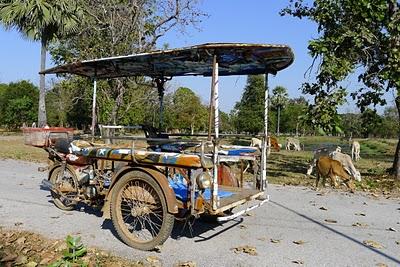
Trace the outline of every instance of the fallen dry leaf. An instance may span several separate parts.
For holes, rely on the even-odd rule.
[[[18,222],[14,223],[15,226],[19,226],[23,224],[22,222]]]
[[[253,216],[253,214],[251,213],[246,213],[242,216]]]
[[[371,240],[364,240],[363,243],[365,245],[373,248],[380,249],[384,247],[379,243],[375,241]]]
[[[388,265],[383,263],[377,263],[376,266],[381,267],[388,267]]]
[[[390,227],[390,228],[385,229],[388,231],[398,232],[397,231],[395,228]]]
[[[245,246],[236,247],[231,249],[232,250],[236,253],[236,254],[241,252],[244,253],[254,256],[258,255],[256,248],[252,246],[245,245]]]
[[[35,267],[39,265],[35,262],[33,261],[32,261],[28,263],[27,262],[26,267]]]
[[[326,211],[329,210],[325,207],[322,206],[318,209]]]
[[[14,264],[17,265],[22,265],[27,263],[28,261],[27,257],[22,255],[18,256],[15,260]]]
[[[281,241],[281,239],[272,239],[271,237],[270,242],[273,243],[280,243]]]
[[[161,262],[160,261],[160,259],[156,256],[149,256],[146,258],[146,262],[147,261],[152,264],[157,263]]]
[[[362,212],[358,213],[355,213],[355,215],[360,216],[366,216],[366,214]]]
[[[332,223],[337,223],[337,220],[329,219],[325,219],[325,222]]]
[[[15,242],[20,245],[24,243],[25,243],[26,239],[25,237],[22,237],[18,238]]]
[[[292,260],[292,263],[299,264],[299,265],[303,265],[304,263],[304,261],[302,260]]]
[[[195,262],[193,261],[187,261],[183,262],[179,262],[176,266],[177,267],[195,267],[197,266]]]
[[[359,227],[368,227],[368,224],[364,223],[356,222],[357,223],[353,223],[352,226]]]
[[[18,256],[14,254],[10,254],[6,255],[0,259],[0,262],[7,262],[14,261]]]
[[[240,225],[239,228],[242,229],[246,229],[248,227],[245,225]]]
[[[301,245],[307,242],[303,241],[304,240],[296,240],[298,241],[293,241],[294,244]]]

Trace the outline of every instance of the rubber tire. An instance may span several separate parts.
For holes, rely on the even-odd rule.
[[[131,171],[122,176],[116,183],[112,189],[111,204],[111,219],[115,229],[122,241],[128,245],[132,247],[137,249],[146,251],[154,249],[156,246],[161,245],[170,237],[174,224],[175,216],[169,213],[168,214],[167,203],[164,194],[161,188],[154,178],[148,174],[144,172],[138,171]],[[122,229],[123,226],[120,223],[117,213],[118,206],[117,202],[120,191],[124,188],[126,184],[133,180],[139,180],[143,181],[153,188],[156,193],[160,199],[163,212],[163,222],[160,230],[157,236],[150,241],[146,242],[138,242],[129,238]]]
[[[55,206],[62,210],[69,211],[70,211],[76,208],[76,203],[66,206],[58,199],[57,195],[52,192],[51,191],[51,195],[53,199]],[[56,181],[58,174],[61,169],[61,166],[56,166],[51,172],[51,174],[49,180],[51,182],[55,185]],[[78,184],[78,183],[75,171],[69,167],[67,165],[66,170],[70,173],[73,178],[76,185]]]

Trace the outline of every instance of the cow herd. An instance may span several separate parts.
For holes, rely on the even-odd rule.
[[[338,145],[335,149],[331,149],[324,147],[319,148],[313,151],[313,157],[308,167],[306,174],[309,176],[313,173],[314,167],[316,170],[316,182],[315,186],[317,187],[321,176],[323,179],[322,183],[324,187],[326,178],[329,177],[331,181],[331,185],[335,187],[337,186],[337,181],[341,180],[352,190],[354,189],[353,180],[360,182],[361,180],[361,173],[354,167],[353,160],[357,162],[360,158],[360,143],[355,140],[350,140],[351,146],[351,156],[342,152],[342,148]],[[286,140],[285,149],[288,150],[300,151],[302,148],[299,139],[291,137],[287,137]],[[278,142],[277,138],[270,136],[268,140],[267,154],[269,155],[272,147],[275,151],[279,151],[282,146]],[[251,146],[262,148],[262,141],[256,138],[252,138]]]

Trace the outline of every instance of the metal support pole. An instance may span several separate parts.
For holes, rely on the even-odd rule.
[[[260,190],[265,191],[266,189],[266,183],[267,157],[268,133],[268,104],[269,99],[268,95],[269,91],[268,86],[268,73],[266,73],[265,76],[265,86],[264,107],[264,131],[262,147],[261,164],[261,173]]]
[[[92,123],[91,127],[92,139],[93,140],[95,136],[96,118],[96,106],[97,88],[97,81],[95,77],[94,80],[93,95],[92,112]]]
[[[160,78],[155,80],[157,86],[159,99],[159,133],[163,132],[162,131],[163,123],[163,111],[164,107],[163,103],[164,95],[164,90],[165,92],[164,85],[166,80],[164,78]]]
[[[211,141],[211,135],[213,119],[213,114],[214,100],[214,96],[215,92],[214,91],[215,77],[216,76],[212,75],[211,87],[211,91],[209,108],[209,112],[208,131],[208,141]],[[213,60],[213,67],[216,63],[216,55],[214,55]],[[214,74],[214,71],[213,72]]]
[[[214,127],[215,135],[214,144],[213,167],[213,172],[212,195],[212,205],[213,211],[217,209],[219,205],[218,192],[218,168],[219,164],[218,155],[219,133],[219,92],[218,82],[219,84],[218,62],[216,61],[216,57],[214,57],[213,68],[213,89],[214,93],[213,97],[214,107]]]

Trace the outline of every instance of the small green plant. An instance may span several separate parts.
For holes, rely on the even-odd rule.
[[[69,235],[66,238],[67,249],[63,251],[63,255],[62,259],[59,260],[54,263],[51,264],[47,267],[70,267],[74,266],[85,267],[89,265],[81,259],[81,257],[85,256],[87,252],[87,248],[81,243],[81,238],[79,237],[73,237]]]

